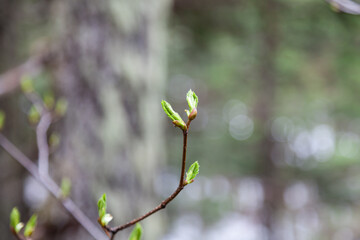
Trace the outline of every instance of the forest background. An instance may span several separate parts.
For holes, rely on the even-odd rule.
[[[23,77],[32,78],[36,91],[44,98],[65,98],[69,103],[66,115],[50,127],[49,136],[55,134],[60,142],[51,151],[50,174],[59,184],[64,176],[72,181],[71,199],[95,222],[97,218],[96,202],[103,192],[107,192],[109,209],[115,218],[115,224],[124,223],[154,207],[176,188],[181,160],[181,134],[169,124],[161,108],[161,99],[168,99],[179,113],[186,107],[184,96],[191,87],[199,96],[198,116],[192,125],[188,148],[188,160],[201,164],[200,175],[166,209],[143,221],[144,239],[197,239],[260,240],[264,239],[289,240],[316,239],[351,240],[360,238],[360,135],[360,110],[358,106],[360,87],[360,17],[337,12],[325,1],[295,0],[239,1],[231,0],[110,0],[106,1],[86,0],[1,0],[0,5],[0,97],[0,107],[7,116],[2,133],[35,162],[38,152],[34,127],[27,118],[31,105],[18,85]],[[0,239],[11,239],[9,228],[9,212],[16,205],[25,219],[35,212],[39,215],[39,224],[34,239],[89,239],[89,235],[62,208],[26,171],[4,151],[0,149]],[[118,239],[126,239],[130,230],[126,230]]]

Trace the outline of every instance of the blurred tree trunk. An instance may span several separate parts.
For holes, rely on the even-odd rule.
[[[270,123],[274,113],[276,84],[277,71],[276,68],[276,61],[278,42],[279,42],[277,17],[278,11],[278,4],[275,0],[257,1],[260,19],[260,41],[259,46],[260,60],[258,68],[259,70],[259,83],[257,97],[257,102],[255,108],[256,121],[258,125],[258,130],[262,136],[258,144],[258,160],[259,158],[258,169],[259,175],[262,179],[264,190],[264,203],[260,213],[262,224],[269,230],[268,240],[276,239],[274,233],[277,210],[283,194],[279,192],[277,180],[276,167],[271,157],[274,146],[274,142],[271,135],[271,130]]]
[[[0,48],[2,52],[0,66],[3,71],[13,66],[9,56],[20,56],[17,41],[8,42],[10,28],[20,30],[22,24],[30,19],[21,19],[21,24],[11,21],[15,11],[20,9],[19,5],[26,5],[29,12],[49,15],[46,21],[38,21],[39,29],[47,26],[47,41],[55,49],[50,70],[55,72],[57,92],[67,98],[69,105],[67,115],[60,121],[62,137],[60,148],[50,165],[51,174],[59,182],[62,176],[70,177],[73,183],[72,197],[82,210],[96,222],[97,218],[97,200],[103,192],[108,194],[108,209],[114,216],[114,224],[122,224],[148,211],[162,200],[156,197],[153,191],[153,185],[159,165],[163,164],[165,155],[162,148],[164,144],[161,120],[162,110],[160,102],[164,91],[166,60],[166,26],[171,0],[111,0],[107,1],[85,0],[56,0],[33,3],[6,0],[0,2]],[[66,224],[60,220],[68,221],[66,215],[57,213],[64,211],[55,204],[49,204],[40,217],[49,223],[42,239],[89,239],[88,234],[74,223]],[[156,214],[149,219],[143,222],[145,239],[158,239],[161,232],[162,215]],[[17,187],[12,186],[6,176],[0,173],[1,181],[8,183],[0,185],[2,194],[10,186],[20,191],[11,194],[16,201],[0,199],[15,205],[20,203],[22,182],[17,179]],[[8,115],[10,119],[20,119],[23,125],[26,119],[18,106],[18,95],[13,95],[14,102],[2,101],[0,107],[18,112],[21,116]],[[8,135],[13,135],[22,131],[22,125],[13,123],[4,132],[11,131]],[[8,233],[8,214],[4,213],[1,226],[0,231]],[[19,140],[34,146],[29,137]],[[117,239],[127,238],[129,230],[124,235],[118,234]],[[26,25],[26,31],[34,30],[32,25]],[[0,161],[0,166],[14,160]],[[14,169],[23,169],[14,162]],[[19,44],[26,41],[19,37]],[[6,240],[11,238],[7,235],[2,235]],[[14,46],[13,55],[9,46]],[[37,8],[42,8],[42,12],[36,12]],[[43,4],[48,6],[44,12]]]
[[[124,223],[154,207],[158,200],[153,194],[153,185],[157,170],[164,158],[162,149],[163,145],[160,102],[163,92],[165,76],[165,34],[167,17],[170,0],[135,0],[112,0],[108,1],[84,0],[72,1],[56,1],[55,9],[60,10],[56,16],[58,20],[60,42],[63,47],[58,65],[58,86],[70,103],[63,130],[64,136],[62,150],[57,158],[59,166],[67,162],[66,172],[72,175],[76,191],[74,198],[96,221],[96,200],[104,193],[108,193],[109,211],[114,215],[116,224]],[[158,239],[160,231],[160,214],[143,223],[146,239]]]

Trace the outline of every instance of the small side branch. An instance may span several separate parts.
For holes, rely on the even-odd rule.
[[[36,131],[38,150],[38,167],[40,175],[44,176],[48,176],[49,162],[49,146],[47,140],[47,131],[52,121],[51,113],[47,112],[43,113],[45,114],[42,114],[38,125]]]
[[[44,176],[40,174],[36,165],[26,156],[14,145],[3,135],[0,132],[0,146],[7,152],[27,170],[35,179],[39,182],[58,200],[68,212],[94,239],[99,240],[108,239],[100,230],[75,204],[72,200],[68,198],[64,199],[58,198],[61,194],[61,190],[57,184],[47,175]]]
[[[351,0],[327,0],[325,1],[329,2],[336,11],[340,11],[346,13],[356,15],[360,15],[360,4],[355,2]]]

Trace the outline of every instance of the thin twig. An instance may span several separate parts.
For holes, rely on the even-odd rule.
[[[148,217],[162,209],[164,209],[167,205],[169,203],[182,191],[186,184],[184,179],[185,175],[186,158],[187,142],[188,131],[190,124],[191,121],[189,120],[186,125],[187,125],[187,130],[183,130],[183,143],[182,164],[180,177],[179,184],[176,190],[166,199],[153,209],[144,215],[129,222],[125,224],[115,227],[104,226],[105,230],[111,233],[111,237],[110,240],[114,239],[115,234],[120,231],[133,225]]]
[[[94,239],[98,240],[107,239],[106,235],[81,211],[70,198],[62,199],[58,197],[61,195],[61,190],[57,184],[48,176],[44,176],[40,174],[36,165],[26,156],[14,145],[3,135],[0,132],[0,146],[7,152],[27,170],[35,179],[43,185],[63,206],[68,212]]]
[[[47,131],[52,121],[51,113],[50,112],[46,112],[42,114],[36,130],[37,141],[38,149],[38,167],[40,175],[44,176],[48,176],[49,162],[49,146],[47,140]]]
[[[360,15],[360,4],[355,1],[349,0],[325,0],[328,2],[335,8],[335,10],[343,12],[350,14],[356,15]]]
[[[47,109],[43,101],[39,95],[36,92],[32,91],[30,92],[26,92],[25,95],[29,101],[33,104],[40,115],[40,119],[36,129],[36,134],[38,150],[38,167],[40,175],[44,176],[48,176],[49,162],[49,147],[47,139],[47,132],[51,124],[53,119],[51,113]]]

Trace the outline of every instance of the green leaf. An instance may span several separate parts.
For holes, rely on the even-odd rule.
[[[130,235],[129,240],[140,240],[141,238],[142,232],[142,228],[140,224],[138,223],[137,223]]]
[[[199,166],[198,161],[197,161],[193,163],[190,167],[186,175],[186,184],[192,183],[199,172]]]
[[[186,99],[188,103],[189,107],[189,111],[190,113],[188,115],[194,110],[192,109],[196,109],[198,105],[198,98],[196,94],[190,89],[187,94]]]
[[[43,99],[44,105],[45,105],[47,109],[53,109],[55,102],[54,96],[53,93],[49,92],[46,92],[44,95]]]
[[[29,111],[28,114],[28,118],[31,124],[35,124],[38,123],[39,119],[40,121],[40,115],[35,106],[36,105],[32,105],[32,106]]]
[[[107,204],[106,203],[106,194],[104,193],[100,198],[98,201],[98,210],[100,221],[103,218],[106,213]]]
[[[4,112],[0,110],[0,131],[2,129],[5,123],[5,119],[6,117]]]
[[[28,76],[23,76],[21,82],[21,88],[23,92],[28,93],[33,92],[34,90],[32,79]]]
[[[61,193],[64,198],[68,197],[70,195],[72,184],[71,185],[71,180],[68,178],[63,178],[61,184]]]
[[[104,215],[101,219],[101,224],[102,226],[106,226],[113,218],[114,217],[110,214],[108,213]]]
[[[66,99],[62,98],[60,98],[56,103],[55,109],[55,113],[59,116],[64,116],[67,110],[68,106],[68,101]]]
[[[174,121],[183,121],[178,113],[174,111],[169,103],[164,100],[162,100],[161,103],[164,111],[168,116],[170,118]]]
[[[11,212],[10,215],[10,226],[14,229],[16,230],[16,226],[20,223],[20,214],[17,208],[15,207],[14,207]]]
[[[25,227],[24,234],[25,237],[30,237],[33,233],[35,229],[37,222],[37,217],[34,213],[34,216],[33,214],[27,223]]]
[[[164,111],[168,116],[169,118],[173,120],[173,123],[174,125],[179,127],[184,130],[186,129],[186,125],[184,121],[183,121],[178,113],[174,111],[169,103],[164,100],[163,99],[161,103]]]

